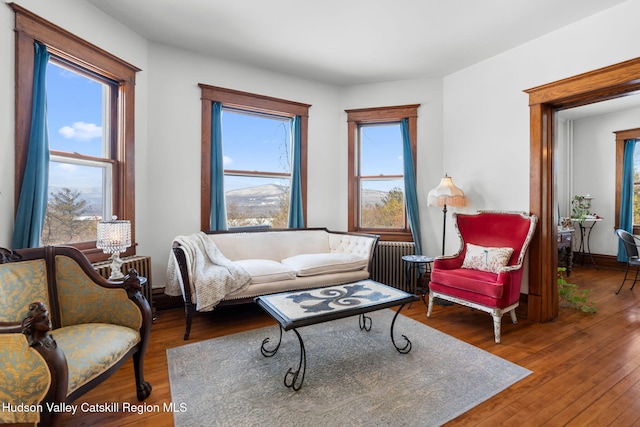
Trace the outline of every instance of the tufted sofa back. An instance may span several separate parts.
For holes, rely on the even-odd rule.
[[[267,259],[279,262],[283,259],[302,254],[327,253],[347,253],[357,255],[367,259],[373,256],[373,248],[377,240],[377,236],[335,232],[322,228],[310,228],[308,229],[290,229],[263,231],[234,232],[211,232],[207,235],[213,240],[218,248],[229,260],[234,261],[246,259]]]

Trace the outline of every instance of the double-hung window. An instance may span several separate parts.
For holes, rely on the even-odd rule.
[[[99,219],[111,219],[112,215],[132,222],[132,239],[135,243],[134,120],[134,103],[135,75],[139,69],[12,3],[16,18],[16,201],[19,195],[26,164],[26,154],[28,150],[33,88],[34,42],[45,44],[50,56],[46,72],[47,122],[50,154],[47,209],[41,239],[41,245],[70,244],[82,250],[92,262],[107,258],[106,254],[96,248],[96,224]],[[123,255],[136,254],[134,244]]]
[[[114,160],[111,155],[114,140],[111,130],[111,106],[115,104],[118,87],[117,83],[67,64],[52,56],[47,67],[47,121],[49,129],[50,162],[48,188],[49,196],[41,240],[43,245],[71,244],[95,240],[97,222],[103,218],[111,218],[113,211]]]
[[[200,84],[202,99],[202,181],[201,230],[210,230],[212,171],[211,159],[212,145],[212,105],[215,101],[223,106],[220,120],[222,137],[224,194],[227,228],[266,225],[276,228],[286,228],[288,224],[290,189],[293,170],[292,118],[300,117],[300,168],[303,208],[306,212],[306,134],[309,105]]]
[[[347,110],[348,119],[349,171],[349,217],[348,226],[350,231],[372,232],[380,235],[383,240],[412,240],[411,231],[408,224],[405,203],[403,156],[403,142],[401,130],[401,120],[405,118],[409,119],[411,149],[415,160],[416,146],[416,129],[417,105],[387,107],[351,110]]]

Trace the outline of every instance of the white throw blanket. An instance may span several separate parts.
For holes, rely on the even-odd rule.
[[[200,232],[187,236],[179,236],[174,239],[172,247],[181,246],[184,250],[187,260],[187,268],[190,282],[195,290],[196,306],[197,311],[211,311],[228,294],[246,289],[250,282],[251,276],[245,269],[226,258],[220,251],[212,240],[208,238],[206,233]],[[173,253],[171,252],[167,270],[167,285],[165,291],[166,295],[179,296],[183,295],[177,275],[179,274]]]

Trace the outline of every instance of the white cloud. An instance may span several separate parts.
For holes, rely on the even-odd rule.
[[[55,168],[58,170],[68,173],[70,173],[74,172],[78,170],[78,167],[75,165],[67,163],[58,163]]]
[[[71,126],[65,126],[61,128],[58,132],[63,136],[68,139],[72,139],[84,141],[90,140],[96,138],[102,137],[102,128],[93,123],[78,122],[74,122]]]
[[[223,165],[228,165],[233,163],[233,161],[231,157],[227,156],[223,156]]]

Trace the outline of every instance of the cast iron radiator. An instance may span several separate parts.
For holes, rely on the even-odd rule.
[[[151,258],[148,256],[130,256],[121,258],[123,262],[121,270],[126,275],[129,269],[133,268],[137,271],[138,275],[146,278],[147,282],[143,287],[142,292],[151,307],[155,316],[155,309],[153,306],[152,298],[151,265]],[[108,279],[111,273],[110,266],[112,261],[107,261],[95,263],[93,265],[97,272],[103,277]]]
[[[402,256],[407,255],[411,255],[415,253],[415,246],[413,242],[403,242],[379,241],[374,253],[372,269],[370,277],[374,280],[405,291],[412,292],[414,288],[406,289],[405,268],[405,264],[402,260]],[[416,278],[416,271],[412,268],[410,273],[409,282],[409,287],[414,285]]]

